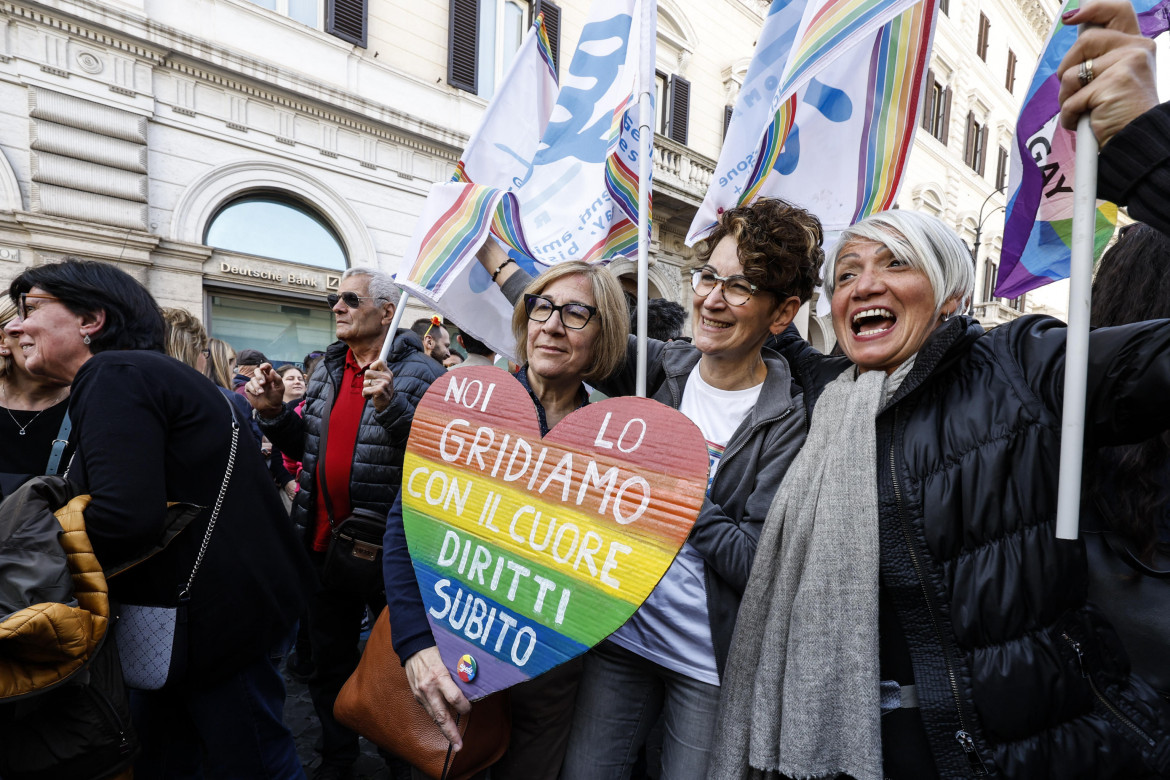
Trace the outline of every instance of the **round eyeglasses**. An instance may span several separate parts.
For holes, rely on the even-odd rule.
[[[718,275],[709,267],[702,267],[691,272],[692,289],[699,295],[705,297],[711,293],[717,286],[722,285],[722,294],[728,304],[739,306],[744,304],[759,290],[758,286],[750,282],[743,275],[733,275],[725,277]]]
[[[533,294],[525,297],[525,309],[529,319],[538,322],[544,322],[550,319],[554,312],[560,312],[561,323],[568,329],[583,329],[598,312],[597,308],[589,305],[578,303],[569,303],[557,305],[551,300],[543,296]]]

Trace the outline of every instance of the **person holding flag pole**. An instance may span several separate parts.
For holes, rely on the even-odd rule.
[[[691,275],[694,343],[647,340],[645,381],[650,397],[681,411],[699,427],[707,441],[712,474],[703,508],[687,542],[649,598],[618,631],[586,653],[561,780],[593,780],[628,777],[637,752],[661,711],[664,719],[663,776],[678,780],[705,778],[721,677],[743,589],[751,569],[762,520],[783,475],[804,441],[805,412],[785,360],[763,346],[766,339],[786,328],[818,282],[823,253],[820,222],[810,212],[774,198],[725,211]],[[510,300],[518,300],[531,278],[490,241],[478,252],[480,262]],[[631,336],[620,368],[590,382],[609,396],[632,396],[638,391],[638,340]]]
[[[828,260],[825,278],[842,358],[823,357],[790,331],[780,343],[812,410],[808,441],[790,469],[767,518],[741,609],[724,683],[711,778],[852,776],[861,780],[946,777],[1149,778],[1170,776],[1170,705],[1131,671],[1124,648],[1104,615],[1088,603],[1085,546],[1055,537],[1065,369],[1072,346],[1067,327],[1051,317],[1026,316],[987,333],[965,313],[973,287],[969,250],[947,224],[929,215],[897,210],[872,215],[847,230]],[[1166,108],[1150,109],[1152,74],[1133,8],[1125,2],[1102,0],[1064,18],[1067,23],[1098,23],[1061,64],[1067,123],[1085,109],[1102,110],[1101,179],[1116,182],[1119,171],[1145,160],[1126,192],[1145,200],[1164,183],[1170,138],[1148,136]],[[1095,330],[1088,335],[1084,447],[1133,442],[1170,427],[1170,324],[1163,320]],[[1071,99],[1101,78],[1102,86]],[[1139,113],[1131,128],[1117,129]]]

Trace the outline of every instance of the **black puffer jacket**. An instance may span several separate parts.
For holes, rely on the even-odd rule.
[[[393,374],[394,393],[390,405],[379,414],[368,401],[364,409],[355,448],[349,489],[352,507],[373,510],[385,517],[400,488],[402,463],[415,408],[432,382],[446,370],[439,363],[423,353],[421,339],[410,330],[398,330],[387,363]],[[315,509],[316,477],[322,420],[332,409],[343,374],[348,346],[339,341],[329,346],[324,358],[309,380],[302,417],[286,409],[275,418],[260,421],[263,432],[281,451],[304,463],[291,516],[295,524],[311,533]]]
[[[877,419],[881,581],[904,632],[930,748],[941,778],[963,778],[995,773],[1005,778],[1132,778],[1170,775],[1170,708],[1143,682],[1130,675],[1128,660],[1113,630],[1086,601],[1086,564],[1084,543],[1058,540],[1054,537],[1066,330],[1052,318],[1025,317],[985,334],[974,320],[960,316],[941,326],[918,353],[914,367]],[[1170,426],[1170,320],[1094,331],[1091,338],[1086,446],[1135,441]],[[803,386],[810,409],[823,387],[850,364],[844,358],[825,358],[788,331],[778,343]]]

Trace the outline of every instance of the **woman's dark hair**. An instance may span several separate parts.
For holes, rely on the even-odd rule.
[[[1091,469],[1086,500],[1106,504],[1109,511],[1104,519],[1129,542],[1134,554],[1148,563],[1157,548],[1157,522],[1166,512],[1165,505],[1170,496],[1170,434],[1163,433],[1138,444],[1098,449],[1096,456],[1097,467]],[[1170,239],[1147,225],[1135,223],[1121,228],[1118,240],[1101,258],[1092,289],[1091,325],[1097,327],[1121,325],[1148,320],[1170,318]],[[1111,490],[1103,483],[1103,474],[1116,489]]]
[[[803,304],[810,299],[814,288],[820,283],[820,269],[824,259],[822,226],[818,218],[810,212],[777,198],[761,198],[749,204],[724,211],[716,227],[697,256],[698,266],[706,265],[719,242],[728,235],[736,241],[739,260],[744,268],[744,275],[749,281],[779,297],[797,296]]]
[[[108,263],[67,257],[63,261],[29,268],[14,279],[9,288],[9,295],[15,302],[19,295],[37,287],[56,297],[74,314],[83,315],[101,311],[105,313],[105,322],[100,331],[91,335],[90,349],[94,354],[109,350],[147,350],[164,351],[164,322],[157,303],[144,287],[125,272]]]

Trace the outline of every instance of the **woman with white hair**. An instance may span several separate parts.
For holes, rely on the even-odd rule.
[[[769,512],[741,608],[725,679],[711,778],[851,776],[863,780],[948,777],[1107,778],[1164,777],[1170,770],[1170,706],[1132,674],[1115,632],[1087,602],[1084,546],[1054,538],[1066,333],[1064,324],[1050,317],[1026,316],[986,333],[965,312],[974,287],[970,256],[964,243],[938,218],[902,210],[870,216],[844,232],[824,273],[841,357],[825,357],[789,332],[779,343],[804,391],[812,422],[805,447],[792,465]],[[1159,321],[1095,330],[1091,337],[1086,442],[1091,447],[1133,441],[1170,426],[1170,324]]]

